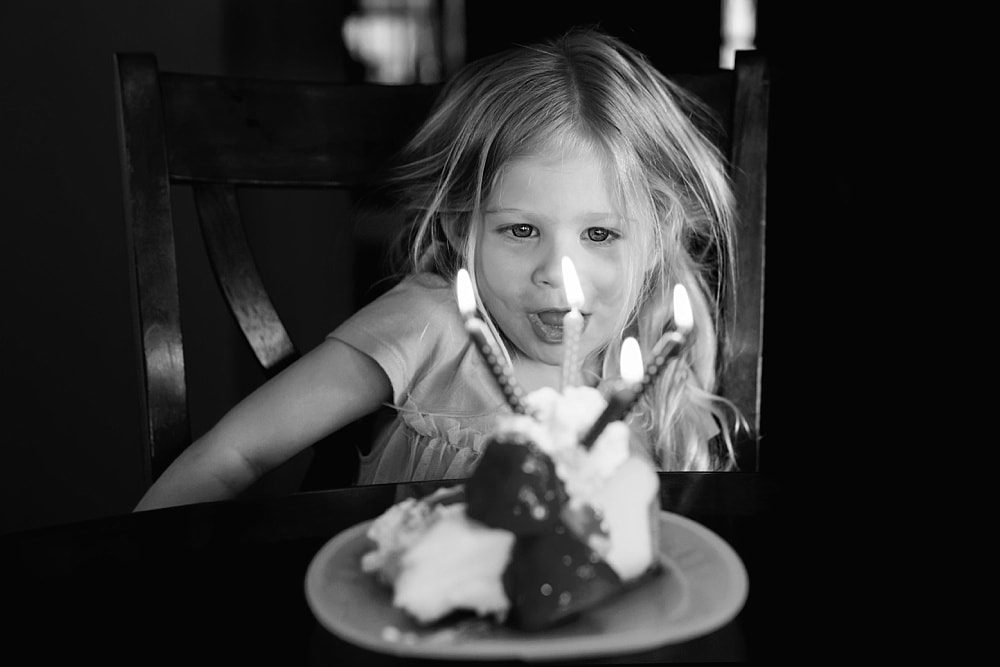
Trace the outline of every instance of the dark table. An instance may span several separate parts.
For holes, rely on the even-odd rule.
[[[51,664],[59,662],[199,664],[209,660],[229,664],[317,665],[426,662],[376,654],[341,641],[320,626],[307,606],[303,588],[306,569],[316,552],[339,531],[376,516],[404,496],[428,494],[440,483],[373,486],[305,493],[276,499],[211,503],[118,516],[0,536],[0,596],[4,618],[0,655],[17,656],[23,650],[33,664]],[[779,479],[764,473],[661,473],[662,508],[689,517],[717,533],[735,549],[748,569],[749,593],[743,609],[732,621],[709,635],[646,652],[584,662],[682,662],[768,659],[789,652],[796,641],[791,631],[800,612],[787,596],[798,587],[788,566],[799,557],[783,511],[791,502]]]

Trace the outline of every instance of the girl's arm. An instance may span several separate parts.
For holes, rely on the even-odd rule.
[[[185,449],[154,483],[139,502],[135,511],[207,501],[231,499],[250,486],[265,473],[332,432],[375,410],[392,396],[391,384],[382,368],[368,356],[335,339],[328,339],[239,403],[208,432]]]

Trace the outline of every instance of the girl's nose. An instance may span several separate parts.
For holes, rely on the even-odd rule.
[[[561,263],[561,257],[554,246],[545,250],[538,259],[532,275],[533,282],[537,285],[553,288],[562,288],[563,282]]]
[[[534,282],[539,285],[561,290],[563,289],[564,281],[562,270],[562,258],[569,255],[575,264],[577,259],[572,253],[572,248],[565,243],[553,242],[541,252],[532,276]]]

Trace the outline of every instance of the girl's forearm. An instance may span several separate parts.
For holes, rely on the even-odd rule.
[[[230,411],[206,434],[182,452],[145,494],[135,510],[231,499],[247,489],[264,474],[328,434],[373,411],[392,397],[392,388],[384,371],[373,359],[337,340],[329,339],[249,395]]]
[[[196,503],[232,499],[255,482],[260,475],[248,461],[236,451],[220,446],[213,448],[209,442],[198,441],[182,452],[178,457],[149,488],[134,509],[138,511]]]

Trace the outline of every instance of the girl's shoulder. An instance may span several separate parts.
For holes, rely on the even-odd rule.
[[[381,299],[408,303],[415,307],[420,306],[425,307],[430,306],[441,307],[445,306],[457,309],[457,302],[453,287],[449,281],[440,275],[432,273],[418,273],[407,275],[385,294]]]
[[[464,330],[456,296],[448,280],[436,274],[420,273],[406,276],[400,282],[350,317],[330,335],[358,347],[362,338],[369,338],[391,349],[396,356],[419,357],[425,351],[434,350],[449,342],[460,345],[467,336]],[[361,348],[367,353],[374,342]]]
[[[396,285],[340,324],[328,337],[340,340],[371,358],[382,367],[391,382],[395,403],[419,381],[425,380],[437,370],[457,367],[465,355],[468,339],[454,292],[445,278],[431,274],[414,274],[404,278]]]

